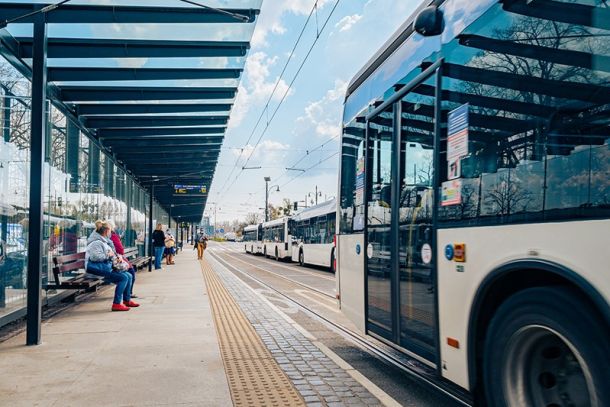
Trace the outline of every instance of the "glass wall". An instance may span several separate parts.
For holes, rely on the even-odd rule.
[[[137,247],[141,255],[146,254],[149,195],[105,154],[73,123],[69,120],[54,106],[48,105],[48,127],[44,171],[43,288],[52,278],[52,260],[54,256],[77,253],[85,250],[88,237],[94,229],[96,219],[113,220],[125,247]],[[26,303],[27,249],[28,240],[30,144],[30,83],[5,61],[0,59],[0,118],[2,125],[2,137],[0,141],[0,318],[25,307]],[[155,204],[153,221],[168,224],[169,216],[159,205]],[[46,290],[42,293],[46,300],[62,292],[57,290]]]

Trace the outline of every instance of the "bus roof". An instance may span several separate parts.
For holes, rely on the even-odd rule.
[[[259,224],[252,224],[254,225],[249,225],[244,228],[244,231],[250,231],[257,230],[259,226]]]
[[[263,223],[263,228],[268,227],[279,225],[284,223],[290,218],[286,217],[282,217],[284,218],[281,218],[273,220],[266,222]]]
[[[407,38],[414,32],[413,27],[413,22],[420,11],[424,8],[431,5],[440,5],[446,0],[419,0],[423,2],[419,6],[399,28],[382,46],[361,69],[360,69],[349,83],[345,98],[346,100],[378,67],[382,65],[385,60],[398,48],[402,45]]]
[[[332,213],[336,213],[337,207],[337,203],[335,198],[318,205],[308,208],[303,209],[303,210],[291,218],[297,222],[298,221]]]

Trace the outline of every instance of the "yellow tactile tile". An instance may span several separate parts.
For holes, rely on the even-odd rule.
[[[211,304],[222,357],[234,406],[305,406],[304,400],[289,379],[281,369],[239,307],[212,270],[206,260],[202,260],[201,264]]]

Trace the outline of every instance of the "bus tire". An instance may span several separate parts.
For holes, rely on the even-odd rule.
[[[330,264],[329,271],[333,274],[337,273],[336,272],[335,267],[335,251],[334,248],[331,252]]]
[[[264,253],[263,253],[265,258],[268,258],[266,246],[264,248]]]
[[[304,258],[304,254],[302,248],[299,252],[299,264],[300,266],[304,266],[305,265]]]
[[[610,391],[608,387],[610,380],[610,336],[608,327],[590,304],[576,291],[567,287],[532,287],[511,296],[499,307],[488,328],[484,346],[483,364],[483,381],[486,406],[524,406],[585,405],[595,407],[610,406]]]
[[[277,246],[275,249],[275,260],[278,261],[280,260],[279,256],[279,252]]]

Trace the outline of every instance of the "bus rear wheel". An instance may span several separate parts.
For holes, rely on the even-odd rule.
[[[335,263],[335,254],[334,249],[331,254],[330,263],[330,267],[329,269],[332,274],[335,274],[336,270]]]
[[[575,291],[564,287],[542,287],[523,290],[510,297],[501,305],[490,324],[485,341],[483,360],[483,380],[486,404],[492,406],[587,406],[598,407],[610,405],[610,392],[606,386],[610,381],[609,359],[610,349],[610,337],[607,327],[591,306]]]
[[[279,252],[277,246],[275,249],[275,260],[278,261],[280,260],[279,256]]]
[[[303,250],[300,250],[299,255],[299,264],[300,266],[304,266],[305,265],[304,260],[304,255]]]

